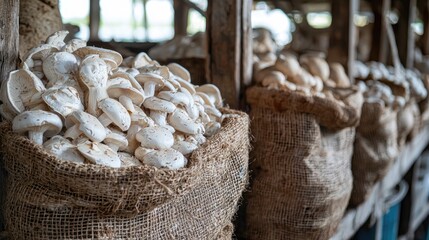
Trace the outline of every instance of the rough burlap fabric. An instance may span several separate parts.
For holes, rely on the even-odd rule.
[[[352,160],[353,188],[350,204],[355,206],[366,200],[369,196],[375,183],[380,179],[386,175],[395,158],[399,154],[398,144],[397,111],[392,110],[391,108],[385,107],[383,103],[379,102],[370,103],[366,102],[363,105],[361,119],[360,123],[356,130],[356,139],[354,145],[354,151]]]
[[[354,126],[358,124],[362,97],[361,92],[355,92],[345,99],[356,106],[341,105],[334,101],[317,97],[307,97],[297,93],[285,91],[268,90],[258,87],[252,87],[247,92],[247,99],[251,106],[252,132],[255,138],[253,174],[253,184],[249,193],[247,212],[247,239],[328,239],[335,231],[343,215],[348,203],[352,187],[352,178],[350,166],[354,137]]]
[[[9,173],[8,192],[5,210],[7,229],[12,239],[92,239],[96,238],[123,239],[230,239],[232,232],[231,219],[236,211],[237,203],[247,183],[248,175],[248,158],[249,144],[248,127],[249,121],[246,114],[231,110],[224,110],[234,115],[224,120],[221,131],[212,137],[191,155],[187,168],[176,171],[152,168],[145,166],[120,169],[111,169],[95,165],[80,165],[63,162],[48,154],[25,138],[11,133],[7,125],[2,124],[0,134],[2,147],[6,160],[6,168]]]
[[[48,36],[62,29],[62,22],[58,4],[58,0],[20,0],[19,27],[19,33],[20,37],[19,42],[19,52],[21,57],[31,48],[39,45],[43,41],[45,41]]]

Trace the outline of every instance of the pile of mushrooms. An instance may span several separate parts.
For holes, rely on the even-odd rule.
[[[176,36],[171,40],[151,48],[148,54],[153,58],[161,61],[165,61],[169,59],[194,58],[205,58],[206,54],[205,49],[205,33],[201,32],[198,32],[192,36]]]
[[[3,118],[12,121],[13,132],[27,135],[29,139],[40,145],[60,159],[77,163],[87,163],[98,164],[115,168],[146,164],[161,168],[176,169],[184,167],[190,154],[220,129],[223,116],[219,109],[223,105],[221,96],[217,87],[211,84],[195,86],[190,82],[190,73],[180,65],[173,63],[163,67],[143,53],[125,59],[117,52],[101,48],[87,46],[85,41],[74,39],[65,43],[64,39],[68,32],[60,31],[49,37],[46,42],[30,50],[25,56],[19,69],[10,73],[8,79],[2,82],[0,112]]]
[[[346,88],[351,86],[349,79],[342,65],[338,63],[332,63],[328,64],[325,59],[317,55],[304,55],[299,58],[291,54],[286,53],[282,53],[273,61],[262,61],[259,59],[254,59],[253,73],[254,81],[259,84],[270,89],[275,89],[279,90],[286,89],[298,92],[308,96],[316,95],[320,97],[332,97],[331,91],[324,91],[330,88]]]

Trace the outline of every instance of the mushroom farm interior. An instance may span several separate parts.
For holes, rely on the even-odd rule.
[[[291,239],[296,240],[389,239],[429,239],[429,77],[429,1],[419,0],[163,0],[0,0],[0,239]]]

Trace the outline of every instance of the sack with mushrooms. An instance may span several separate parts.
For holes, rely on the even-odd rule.
[[[247,100],[251,107],[250,115],[252,120],[251,129],[256,141],[254,150],[255,160],[253,166],[253,183],[246,210],[247,232],[247,239],[329,239],[334,233],[346,209],[352,189],[352,177],[350,167],[354,139],[355,127],[359,121],[362,98],[361,92],[356,88],[352,88],[342,66],[336,63],[329,64],[321,57],[309,55],[302,56],[299,60],[294,55],[280,55],[273,64],[260,68],[261,64],[256,62],[254,75],[257,85],[247,90]]]
[[[14,205],[20,199],[32,199],[26,192],[22,193],[23,186],[34,190],[33,195],[41,197],[27,202],[42,202],[40,199],[50,198],[54,202],[60,199],[67,205],[105,214],[136,214],[148,212],[187,194],[195,195],[194,190],[210,192],[214,196],[223,196],[223,200],[213,197],[213,201],[225,202],[231,209],[217,226],[221,228],[229,224],[239,197],[246,181],[248,139],[247,132],[247,117],[243,113],[222,108],[222,98],[217,87],[211,84],[196,86],[190,83],[189,71],[174,62],[163,67],[143,53],[123,60],[121,55],[111,50],[87,46],[85,41],[74,39],[64,43],[67,31],[60,31],[47,38],[46,42],[30,50],[25,56],[19,69],[11,72],[2,84],[0,113],[6,121],[0,126],[0,134],[2,139],[1,150],[5,157],[5,166],[9,174],[11,183],[8,192],[8,205]],[[213,183],[213,188],[202,184],[207,176],[215,179],[232,174],[230,179],[239,185],[221,191],[215,186],[226,183]],[[225,164],[222,161],[231,161],[235,168],[224,167],[222,171],[207,172],[209,165]],[[60,223],[67,220],[55,216],[47,221]],[[17,226],[14,219],[7,221],[11,229]],[[11,219],[17,212],[10,211],[5,214]],[[203,200],[202,205],[193,206],[199,209],[206,209]],[[237,146],[241,147],[240,155],[233,151]],[[228,190],[230,194],[226,197],[222,192]],[[217,153],[221,147],[224,154]],[[95,223],[101,219],[92,219]],[[235,171],[246,171],[239,174]]]
[[[359,85],[364,94],[365,99],[362,110],[361,120],[356,132],[356,137],[352,162],[352,170],[354,179],[353,186],[353,190],[350,202],[351,205],[358,205],[367,199],[371,193],[376,182],[385,176],[399,153],[400,149],[414,136],[420,127],[420,111],[417,103],[426,98],[427,92],[418,74],[408,70],[403,70],[398,73],[393,67],[386,67],[383,63],[373,62],[366,64],[357,61],[356,68],[355,77],[360,80]]]

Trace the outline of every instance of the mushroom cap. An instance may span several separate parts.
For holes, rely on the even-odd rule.
[[[62,47],[61,51],[72,53],[78,49],[86,46],[87,42],[85,40],[77,39],[71,39]]]
[[[50,44],[43,44],[31,49],[24,55],[23,60],[24,58],[23,64],[24,66],[24,64],[30,68],[34,67],[34,60],[42,60],[49,56],[51,53],[59,51],[58,50],[58,48]]]
[[[142,93],[144,93],[143,89],[139,82],[129,73],[125,72],[117,71],[111,75],[111,78],[116,78],[118,77],[123,78],[129,80],[132,86]]]
[[[58,113],[64,117],[66,117],[73,112],[77,110],[84,110],[84,107],[81,102],[78,91],[74,88],[65,86],[66,87],[52,88],[45,91],[42,95],[44,101],[54,112]]]
[[[108,87],[107,92],[109,96],[109,97],[118,99],[120,96],[126,96],[132,100],[132,102],[138,106],[142,106],[140,105],[145,101],[143,93],[133,87],[126,84],[115,84]]]
[[[28,104],[36,93],[40,93],[46,89],[42,81],[35,75],[31,71],[23,69],[19,69],[21,70],[16,70],[9,73],[9,76],[2,87],[1,91],[1,95],[3,103],[12,111],[17,114],[23,112]],[[40,103],[38,101],[34,103]]]
[[[171,63],[167,65],[167,66],[170,72],[171,72],[175,75],[186,81],[190,82],[191,80],[191,76],[188,70],[179,64],[177,63]]]
[[[151,65],[155,62],[144,52],[142,52],[138,54],[133,58],[132,57],[132,61],[130,61],[130,67],[135,68],[139,68],[143,67],[147,65]]]
[[[99,55],[100,58],[113,60],[116,64],[116,66],[122,65],[121,64],[123,59],[120,53],[117,52],[112,50],[90,46],[86,46],[81,48],[80,48],[72,53],[76,55],[83,59],[85,56],[94,54]]]
[[[40,110],[34,110],[32,111],[25,111],[18,115],[13,119],[12,126],[13,131],[19,133],[23,133],[29,131],[37,131],[37,129],[45,129],[44,134],[47,138],[58,134],[61,130],[63,126],[62,121],[58,115],[46,111]]]
[[[77,70],[78,66],[78,60],[75,55],[67,52],[54,52],[47,57],[43,62],[43,72],[48,80],[49,81],[49,85],[53,85],[57,82],[63,82],[71,78],[73,78],[72,74]]]
[[[160,168],[167,168],[173,170],[179,169],[185,167],[186,163],[185,157],[178,151],[171,148],[166,149],[156,150],[147,153],[144,157],[143,163]]]
[[[92,115],[81,110],[77,110],[67,116],[66,121],[66,127],[70,126],[73,124],[71,123],[79,124],[79,130],[86,136],[94,142],[99,142],[103,141],[106,137],[106,132],[105,128],[96,117]]]
[[[184,155],[187,155],[191,153],[198,148],[198,145],[195,144],[190,142],[185,141],[181,140],[183,141],[175,141],[175,142],[172,147],[174,149],[178,151]]]
[[[204,127],[200,124],[194,122],[185,111],[179,108],[177,108],[173,113],[169,115],[168,119],[168,123],[177,130],[187,134],[191,134],[192,135],[205,132],[204,131]]]
[[[186,93],[180,92],[166,91],[162,91],[158,93],[157,97],[159,97],[159,98],[170,102],[176,105],[182,105],[186,106],[186,105],[190,104],[190,100]]]
[[[170,148],[174,143],[174,138],[172,133],[165,128],[159,126],[155,126],[153,127],[147,127],[140,130],[136,135],[136,139],[140,142],[142,147],[152,149],[161,149]]]
[[[128,141],[126,137],[126,135],[121,132],[111,131],[110,130],[103,141],[104,143],[108,145],[111,144],[118,146],[119,150],[125,149],[128,145]]]
[[[43,146],[46,150],[55,155],[60,159],[67,161],[78,163],[84,163],[85,158],[80,154],[75,145],[74,145],[67,139],[59,135],[56,135],[44,143]]]
[[[145,107],[149,109],[163,112],[172,113],[176,108],[176,106],[172,103],[168,101],[155,97],[150,97],[146,99],[143,104],[144,106]]]
[[[107,167],[117,168],[121,167],[121,161],[118,155],[111,148],[104,144],[88,141],[84,141],[86,142],[78,143],[77,148],[82,155],[88,160],[92,163],[100,165],[109,166]]]
[[[131,118],[128,112],[122,104],[118,101],[114,99],[108,98],[107,98],[98,102],[98,106],[103,112],[105,114],[110,118],[112,122],[122,130],[125,131],[129,129],[131,122]]]
[[[215,85],[211,84],[205,84],[196,88],[196,91],[205,93],[210,97],[211,97],[216,107],[221,107],[223,106],[223,102],[221,94],[219,90]]]
[[[46,44],[49,44],[54,46],[60,49],[65,45],[64,40],[69,33],[69,32],[65,30],[61,30],[61,31],[54,32],[54,33],[47,37],[46,42]]]
[[[142,164],[137,158],[130,154],[125,152],[118,152],[117,154],[121,161],[121,167],[128,167],[137,166],[141,166]]]
[[[320,57],[314,56],[302,56],[300,60],[301,63],[312,75],[320,77],[323,81],[329,79],[330,72],[328,62],[327,64],[326,60]]]
[[[153,82],[157,84],[158,85],[163,86],[165,81],[164,82],[163,77],[157,74],[149,72],[145,73],[141,73],[135,76],[135,78],[139,83],[143,85],[147,82]]]
[[[329,65],[330,69],[330,77],[335,83],[336,87],[341,87],[343,88],[350,87],[351,84],[349,79],[345,71],[343,66],[339,63],[332,63]]]
[[[191,83],[187,81],[180,78],[173,78],[180,84],[181,88],[184,88],[192,95],[196,94],[196,90],[194,85]]]
[[[284,74],[289,77],[293,77],[300,73],[301,69],[301,67],[296,57],[290,54],[280,54],[277,59],[274,66],[275,68],[276,69],[280,71]]]
[[[106,87],[107,83],[108,75],[108,68],[105,62],[100,58],[96,55],[87,55],[82,61],[79,68],[79,75],[80,79],[88,88],[95,87]]]

